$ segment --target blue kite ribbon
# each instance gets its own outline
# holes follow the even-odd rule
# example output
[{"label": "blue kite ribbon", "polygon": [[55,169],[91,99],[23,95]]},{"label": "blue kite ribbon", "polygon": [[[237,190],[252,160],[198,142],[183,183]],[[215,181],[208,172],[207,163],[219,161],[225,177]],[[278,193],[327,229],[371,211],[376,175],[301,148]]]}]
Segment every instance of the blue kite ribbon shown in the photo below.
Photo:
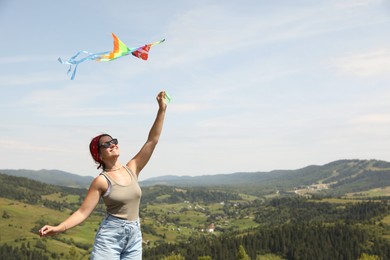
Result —
[{"label": "blue kite ribbon", "polygon": [[[95,60],[98,58],[102,55],[110,53],[110,51],[103,52],[97,53],[91,53],[87,51],[79,51],[73,56],[66,61],[65,61],[60,58],[58,58],[58,60],[60,63],[69,65],[69,68],[67,73],[68,75],[71,73],[72,69],[72,65],[74,65],[73,74],[72,72],[71,80],[74,80],[76,73],[78,65],[83,62],[87,60]],[[87,56],[78,60],[77,61],[77,57],[81,54],[87,54]]]}]

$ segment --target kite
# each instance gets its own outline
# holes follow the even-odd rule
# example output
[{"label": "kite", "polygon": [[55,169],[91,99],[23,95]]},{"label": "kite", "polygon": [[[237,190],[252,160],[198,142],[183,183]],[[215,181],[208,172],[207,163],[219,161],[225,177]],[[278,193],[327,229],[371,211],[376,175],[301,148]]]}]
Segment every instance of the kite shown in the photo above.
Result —
[{"label": "kite", "polygon": [[[72,72],[71,80],[73,80],[75,76],[77,69],[78,65],[83,62],[89,60],[95,60],[101,62],[107,61],[111,61],[131,54],[134,56],[143,60],[147,60],[150,48],[155,45],[159,44],[165,41],[165,39],[160,41],[144,45],[140,47],[132,48],[127,47],[116,35],[112,33],[114,41],[114,47],[112,51],[101,52],[99,53],[92,53],[85,51],[80,51],[76,53],[76,54],[66,61],[65,61],[58,57],[58,61],[63,64],[69,65],[68,76],[72,71],[72,65],[74,65],[73,74]],[[77,59],[81,54],[86,54],[86,57]]]}]

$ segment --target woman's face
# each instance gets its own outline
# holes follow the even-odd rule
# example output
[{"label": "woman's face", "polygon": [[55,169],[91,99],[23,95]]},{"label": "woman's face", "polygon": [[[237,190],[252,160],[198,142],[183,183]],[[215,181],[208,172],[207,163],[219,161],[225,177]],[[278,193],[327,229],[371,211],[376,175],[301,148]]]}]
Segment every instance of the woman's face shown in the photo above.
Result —
[{"label": "woman's face", "polygon": [[120,153],[120,152],[117,140],[109,136],[103,136],[102,138],[101,136],[99,143],[100,155],[103,161],[109,159],[111,159],[119,157]]}]

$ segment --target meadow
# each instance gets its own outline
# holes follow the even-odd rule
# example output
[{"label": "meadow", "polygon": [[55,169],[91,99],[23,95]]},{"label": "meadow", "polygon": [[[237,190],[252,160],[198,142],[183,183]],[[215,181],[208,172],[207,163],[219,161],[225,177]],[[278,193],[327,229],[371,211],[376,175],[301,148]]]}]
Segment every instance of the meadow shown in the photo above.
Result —
[{"label": "meadow", "polygon": [[0,211],[3,216],[0,223],[1,234],[0,235],[0,244],[6,244],[18,247],[24,245],[31,248],[35,247],[50,252],[51,255],[56,256],[63,257],[71,254],[80,256],[82,260],[84,255],[87,260],[89,256],[89,251],[76,246],[74,244],[85,244],[89,245],[93,241],[95,232],[99,224],[102,216],[92,215],[81,225],[58,236],[58,239],[48,238],[40,238],[38,231],[42,224],[49,224],[51,225],[59,223],[72,213],[68,210],[62,212],[36,205],[32,205],[4,198],[0,198]]}]

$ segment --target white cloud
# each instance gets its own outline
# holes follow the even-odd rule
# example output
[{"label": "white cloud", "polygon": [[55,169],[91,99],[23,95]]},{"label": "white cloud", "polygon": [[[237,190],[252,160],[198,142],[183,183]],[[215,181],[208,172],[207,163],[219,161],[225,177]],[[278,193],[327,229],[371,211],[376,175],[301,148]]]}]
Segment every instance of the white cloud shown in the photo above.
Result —
[{"label": "white cloud", "polygon": [[35,145],[28,143],[20,141],[12,140],[0,140],[0,146],[5,149],[9,149],[23,151],[36,151],[55,152],[63,152],[64,150],[56,148],[49,146],[39,145]]},{"label": "white cloud", "polygon": [[44,83],[55,82],[60,78],[59,75],[61,74],[57,73],[40,72],[38,73],[30,73],[2,75],[0,75],[0,80],[1,84],[0,87],[25,86],[29,86],[28,85]]},{"label": "white cloud", "polygon": [[373,5],[380,4],[384,1],[382,0],[346,0],[342,1],[337,1],[335,6],[341,9],[348,10],[356,8],[365,8],[368,6]]},{"label": "white cloud", "polygon": [[[262,48],[288,42],[315,36],[328,35],[333,32],[368,26],[370,24],[384,23],[383,17],[377,16],[369,20],[361,19],[362,13],[358,15],[346,15],[338,11],[330,4],[314,5],[303,8],[296,6],[289,8],[279,8],[270,14],[262,12],[260,4],[252,8],[260,10],[257,14],[249,13],[244,16],[236,14],[234,9],[216,5],[203,5],[179,14],[173,22],[166,26],[167,36],[167,42],[162,54],[170,58],[160,65],[167,67],[186,64],[207,60],[219,55],[226,54],[244,53],[244,55],[251,55],[250,49]],[[354,4],[368,4],[374,1],[353,1]]]},{"label": "white cloud", "polygon": [[333,63],[336,68],[343,73],[349,75],[363,77],[367,77],[386,76],[390,75],[390,48],[381,48],[359,53],[351,54],[347,56],[336,59],[333,60]]},{"label": "white cloud", "polygon": [[374,114],[370,114],[358,116],[358,117],[351,120],[351,123],[360,124],[358,125],[365,124],[380,124],[385,125],[390,124],[390,114],[386,113],[378,113]]}]

